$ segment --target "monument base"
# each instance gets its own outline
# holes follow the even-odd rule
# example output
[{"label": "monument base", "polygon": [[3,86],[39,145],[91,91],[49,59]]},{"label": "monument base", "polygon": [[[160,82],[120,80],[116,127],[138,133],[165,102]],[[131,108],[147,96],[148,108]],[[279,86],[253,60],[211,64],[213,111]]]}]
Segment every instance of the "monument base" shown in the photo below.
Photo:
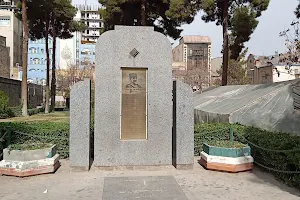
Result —
[{"label": "monument base", "polygon": [[76,166],[70,166],[71,171],[77,172],[88,171],[90,170],[90,167],[82,166],[84,167]]},{"label": "monument base", "polygon": [[59,156],[57,153],[55,156],[51,158],[38,160],[30,161],[14,161],[2,160],[0,163],[0,174],[4,175],[20,177],[25,177],[43,174],[52,173],[54,172],[60,167]]},{"label": "monument base", "polygon": [[94,166],[96,170],[111,171],[115,171],[132,170],[149,171],[157,171],[161,170],[174,169],[174,166],[172,165],[148,165],[142,165],[140,166]]},{"label": "monument base", "polygon": [[174,166],[177,170],[192,170],[193,168],[193,164],[178,164]]},{"label": "monument base", "polygon": [[252,156],[236,157],[237,158],[229,157],[217,156],[209,155],[204,152],[201,152],[201,158],[199,162],[203,167],[209,170],[213,170],[226,172],[230,172],[234,173],[252,170],[253,166],[253,160]]}]

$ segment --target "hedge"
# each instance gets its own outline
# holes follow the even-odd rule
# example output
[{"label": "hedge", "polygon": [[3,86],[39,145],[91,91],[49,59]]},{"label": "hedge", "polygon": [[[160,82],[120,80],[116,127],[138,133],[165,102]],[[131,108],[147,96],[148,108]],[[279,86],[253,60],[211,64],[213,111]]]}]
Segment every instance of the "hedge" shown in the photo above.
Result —
[{"label": "hedge", "polygon": [[[56,144],[58,147],[58,152],[62,158],[67,158],[69,155],[69,123],[65,122],[53,122],[41,121],[39,122],[6,122],[0,123],[0,136],[6,133],[7,127],[11,127],[13,134],[12,133],[11,143],[16,145],[19,144],[23,144],[32,142],[33,143],[47,143]],[[5,142],[0,143],[0,152],[5,146]],[[19,133],[25,133],[25,135]]]},{"label": "hedge", "polygon": [[[276,170],[287,171],[300,171],[300,136],[297,136],[285,133],[275,132],[271,132],[257,128],[244,126],[235,124],[232,127],[234,131],[235,139],[241,141],[239,142],[247,143],[246,139],[247,140],[254,144],[267,149],[267,150],[259,148],[250,144],[253,158],[254,158],[254,161],[265,166]],[[198,155],[202,150],[202,146],[204,142],[212,140],[221,140],[228,139],[229,135],[230,124],[215,123],[217,124],[203,124],[195,126],[195,154]],[[273,173],[275,177],[283,181],[290,186],[300,187],[300,174],[292,173],[288,173],[276,172],[273,170],[266,170]],[[293,152],[288,152],[284,150],[296,150]],[[283,150],[280,152],[269,150]]]},{"label": "hedge", "polygon": [[[235,124],[235,125],[218,123],[214,124],[203,124],[195,126],[195,155],[199,155],[202,150],[203,143],[215,140],[228,140],[230,127],[233,129],[236,140],[247,144],[247,140],[261,147],[273,150],[298,150],[294,152],[288,152],[284,151],[280,152],[265,150],[249,144],[255,161],[270,168],[283,171],[300,171],[300,136],[296,136],[285,133],[273,132],[266,131],[258,128],[244,126]],[[58,146],[58,153],[64,158],[68,157],[69,153],[69,123],[65,122],[51,122],[42,121],[38,122],[10,122],[0,123],[0,137],[5,131],[9,125],[15,133],[12,136],[12,144],[21,144],[31,142],[39,142],[57,144]],[[300,187],[300,174],[275,172],[271,170],[266,170],[271,172],[279,179],[292,186]],[[28,135],[18,134],[17,132],[27,133]],[[4,143],[0,144],[0,150],[2,151],[1,147]],[[41,138],[32,136],[40,136]]]},{"label": "hedge", "polygon": [[[16,106],[18,107],[10,107],[11,111],[12,109],[13,116],[17,117],[21,117],[22,115],[22,107],[20,106]],[[39,113],[44,112],[44,108],[30,108],[32,109],[28,109],[28,115],[31,116]]]}]

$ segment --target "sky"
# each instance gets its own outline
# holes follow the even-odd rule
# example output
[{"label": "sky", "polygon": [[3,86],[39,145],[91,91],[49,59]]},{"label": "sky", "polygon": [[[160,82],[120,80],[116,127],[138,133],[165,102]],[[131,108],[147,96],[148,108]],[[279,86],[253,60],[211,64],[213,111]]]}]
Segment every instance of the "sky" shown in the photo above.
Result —
[{"label": "sky", "polygon": [[[298,4],[298,0],[271,0],[268,8],[262,15],[259,19],[259,23],[253,34],[252,34],[249,42],[245,43],[245,46],[249,48],[248,52],[257,55],[274,55],[276,50],[280,53],[287,51],[286,50],[283,37],[279,37],[279,32],[280,32],[290,27],[291,22],[296,19],[294,12]],[[222,26],[216,26],[214,22],[206,23],[202,21],[201,16],[201,12],[199,12],[192,23],[181,27],[183,30],[181,36],[190,35],[198,35],[209,36],[212,41],[212,57],[221,57],[222,39]],[[84,4],[85,0],[73,0],[73,4]],[[87,0],[87,4],[97,4],[99,0]],[[177,45],[178,41],[173,44]]]}]

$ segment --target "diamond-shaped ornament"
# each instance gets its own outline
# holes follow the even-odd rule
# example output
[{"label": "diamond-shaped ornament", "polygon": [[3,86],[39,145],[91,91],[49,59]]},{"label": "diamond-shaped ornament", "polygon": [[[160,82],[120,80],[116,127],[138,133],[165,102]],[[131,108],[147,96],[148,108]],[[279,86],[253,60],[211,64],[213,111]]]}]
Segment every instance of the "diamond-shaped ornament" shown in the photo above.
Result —
[{"label": "diamond-shaped ornament", "polygon": [[130,55],[135,58],[139,53],[138,49],[137,51],[136,48],[134,48],[134,49],[130,51]]}]

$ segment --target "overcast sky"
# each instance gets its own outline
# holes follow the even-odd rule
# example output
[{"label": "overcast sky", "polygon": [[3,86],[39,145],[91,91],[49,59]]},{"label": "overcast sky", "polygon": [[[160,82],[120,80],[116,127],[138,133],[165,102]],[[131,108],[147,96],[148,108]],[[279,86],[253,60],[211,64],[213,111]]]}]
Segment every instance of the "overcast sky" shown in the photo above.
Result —
[{"label": "overcast sky", "polygon": [[[280,53],[285,51],[284,41],[283,38],[279,37],[279,32],[280,32],[289,27],[291,22],[296,19],[294,13],[294,11],[298,3],[298,0],[271,0],[267,11],[263,12],[262,16],[259,19],[259,24],[255,31],[252,35],[250,41],[246,45],[249,49],[249,53],[257,55],[272,55],[277,49]],[[195,18],[194,22],[188,25],[184,25],[182,35],[199,35],[210,36],[212,43],[212,56],[215,57],[221,56],[222,38],[222,30],[221,26],[216,26],[215,23],[204,23],[201,19],[201,12]],[[73,4],[84,4],[86,0],[73,0]],[[87,4],[97,4],[99,0],[87,0]]]}]

